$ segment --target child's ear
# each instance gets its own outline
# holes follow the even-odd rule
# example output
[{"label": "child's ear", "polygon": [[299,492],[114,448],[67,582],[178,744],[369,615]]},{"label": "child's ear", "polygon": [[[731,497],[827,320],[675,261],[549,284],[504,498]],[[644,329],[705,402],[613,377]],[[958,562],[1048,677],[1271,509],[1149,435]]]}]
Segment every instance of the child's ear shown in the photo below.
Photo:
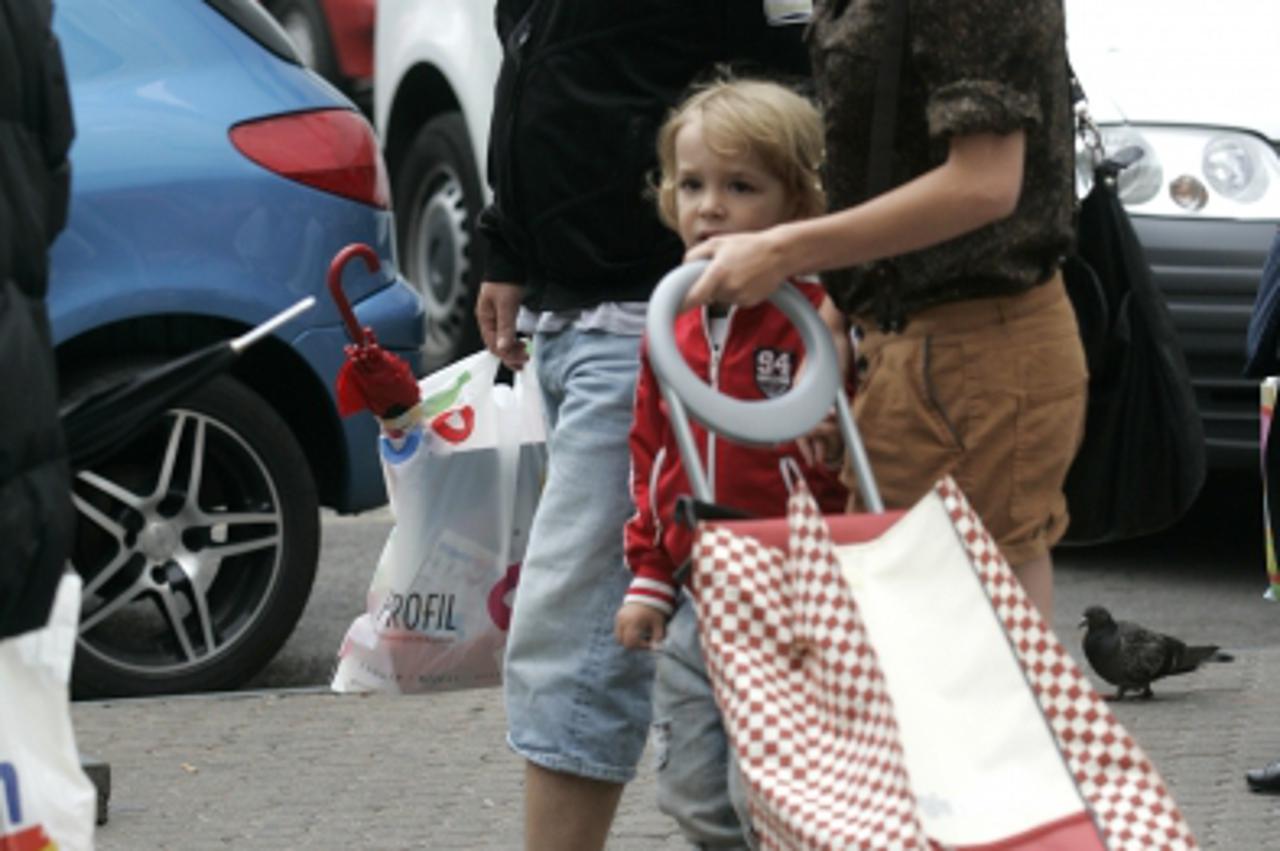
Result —
[{"label": "child's ear", "polygon": [[804,196],[799,192],[791,191],[788,207],[787,221],[795,220],[803,218],[807,218],[812,215],[808,209]]},{"label": "child's ear", "polygon": [[827,210],[824,194],[820,191],[814,191],[808,187],[794,190],[792,197],[793,204],[792,219],[805,219],[823,215]]}]

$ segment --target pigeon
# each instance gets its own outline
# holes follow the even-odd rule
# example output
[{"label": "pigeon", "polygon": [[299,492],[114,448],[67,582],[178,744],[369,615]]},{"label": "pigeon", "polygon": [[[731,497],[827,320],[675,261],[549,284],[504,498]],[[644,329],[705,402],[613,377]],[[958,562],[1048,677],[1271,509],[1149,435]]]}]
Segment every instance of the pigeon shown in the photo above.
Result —
[{"label": "pigeon", "polygon": [[1127,692],[1136,691],[1141,699],[1154,697],[1150,683],[1163,677],[1195,671],[1204,661],[1230,661],[1232,657],[1220,651],[1216,645],[1189,646],[1178,638],[1149,630],[1135,623],[1114,620],[1105,608],[1095,605],[1087,608],[1079,625],[1087,628],[1082,642],[1084,653],[1090,665],[1102,679],[1117,687],[1116,699],[1124,699]]}]

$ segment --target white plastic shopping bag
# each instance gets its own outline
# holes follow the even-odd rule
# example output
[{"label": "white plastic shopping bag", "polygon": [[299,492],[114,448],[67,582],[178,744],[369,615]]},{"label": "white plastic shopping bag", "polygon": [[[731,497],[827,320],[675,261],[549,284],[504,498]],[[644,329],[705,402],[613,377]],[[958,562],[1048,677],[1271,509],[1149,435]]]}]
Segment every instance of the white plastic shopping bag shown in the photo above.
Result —
[{"label": "white plastic shopping bag", "polygon": [[495,384],[499,360],[485,351],[437,371],[420,382],[425,418],[398,440],[378,439],[391,508],[396,521],[382,552],[367,595],[366,611],[353,621],[342,643],[331,688],[338,692],[409,693],[498,684],[511,607],[528,533],[545,474],[545,427],[540,388],[532,364],[518,373],[513,385]]},{"label": "white plastic shopping bag", "polygon": [[81,582],[77,574],[67,572],[61,580],[47,626],[0,642],[0,849],[92,849],[97,801],[96,789],[81,768],[70,717],[68,681],[77,633]]}]

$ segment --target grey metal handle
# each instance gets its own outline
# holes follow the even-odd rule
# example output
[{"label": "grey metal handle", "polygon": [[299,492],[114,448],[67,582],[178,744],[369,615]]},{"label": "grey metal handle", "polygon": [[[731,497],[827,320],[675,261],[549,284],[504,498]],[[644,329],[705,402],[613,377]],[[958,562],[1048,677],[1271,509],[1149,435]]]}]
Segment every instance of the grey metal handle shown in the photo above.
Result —
[{"label": "grey metal handle", "polygon": [[805,366],[794,388],[776,398],[754,401],[732,399],[703,382],[693,373],[675,343],[674,326],[684,296],[709,263],[698,260],[673,269],[658,284],[649,301],[646,319],[647,342],[650,361],[670,410],[673,427],[695,497],[711,502],[715,496],[706,478],[688,422],[689,415],[711,430],[742,443],[771,445],[785,442],[806,434],[824,418],[834,402],[839,425],[852,459],[864,502],[872,513],[884,510],[866,454],[843,391],[840,368],[830,331],[807,299],[793,286],[786,282],[769,298],[797,328],[806,351]]}]

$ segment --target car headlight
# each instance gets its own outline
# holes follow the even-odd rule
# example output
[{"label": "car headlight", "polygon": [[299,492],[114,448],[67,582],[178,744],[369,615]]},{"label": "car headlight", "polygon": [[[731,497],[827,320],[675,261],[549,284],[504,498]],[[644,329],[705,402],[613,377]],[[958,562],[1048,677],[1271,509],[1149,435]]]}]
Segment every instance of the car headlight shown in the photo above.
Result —
[{"label": "car headlight", "polygon": [[1210,186],[1223,195],[1238,202],[1249,203],[1257,200],[1265,194],[1270,181],[1264,164],[1266,155],[1271,152],[1257,140],[1240,134],[1230,134],[1216,137],[1205,146],[1202,168]]},{"label": "car headlight", "polygon": [[[1137,147],[1142,153],[1137,162],[1120,172],[1117,178],[1117,192],[1122,202],[1129,206],[1147,203],[1159,193],[1163,182],[1163,168],[1157,153],[1144,136],[1129,126],[1109,126],[1099,128],[1101,140],[1106,156],[1130,147]],[[1076,184],[1078,196],[1083,198],[1093,186],[1094,152],[1083,137],[1077,133],[1076,142]]]},{"label": "car headlight", "polygon": [[[1100,127],[1105,152],[1113,152],[1134,144],[1143,149],[1144,156],[1118,176],[1119,197],[1131,213],[1146,215],[1261,220],[1280,220],[1280,155],[1266,140],[1246,132],[1213,128],[1127,124]],[[1086,163],[1087,152],[1077,151],[1077,186]]]}]

